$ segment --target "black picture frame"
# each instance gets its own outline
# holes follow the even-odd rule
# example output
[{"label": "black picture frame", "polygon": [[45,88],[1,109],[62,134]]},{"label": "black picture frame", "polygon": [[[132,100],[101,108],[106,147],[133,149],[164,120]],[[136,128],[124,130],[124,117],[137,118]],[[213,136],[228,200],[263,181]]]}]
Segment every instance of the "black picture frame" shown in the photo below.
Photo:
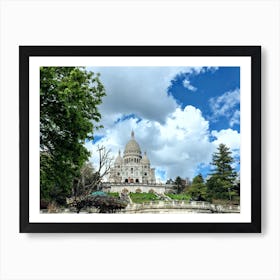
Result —
[{"label": "black picture frame", "polygon": [[[133,233],[211,233],[215,232],[224,233],[261,233],[261,46],[19,46],[19,82],[20,86],[19,91],[20,102],[19,106],[20,124],[20,232],[24,233]],[[251,173],[251,222],[247,223],[154,223],[34,223],[29,221],[29,128],[29,58],[35,56],[109,56],[202,56],[200,57],[209,56],[245,56],[251,58]],[[36,149],[40,147],[31,147]]]}]

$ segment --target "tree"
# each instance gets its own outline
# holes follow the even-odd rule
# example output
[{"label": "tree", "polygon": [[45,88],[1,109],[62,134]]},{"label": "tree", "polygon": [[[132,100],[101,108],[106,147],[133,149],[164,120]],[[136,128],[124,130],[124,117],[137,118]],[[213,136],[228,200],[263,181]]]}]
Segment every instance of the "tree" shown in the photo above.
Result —
[{"label": "tree", "polygon": [[76,198],[78,196],[83,195],[88,192],[93,188],[93,186],[97,180],[98,175],[93,166],[91,162],[85,162],[81,168],[80,171],[80,176],[74,179],[73,184],[73,194]]},{"label": "tree", "polygon": [[110,171],[111,165],[112,167],[113,158],[110,153],[111,151],[106,149],[104,146],[98,146],[99,162],[99,166],[97,172],[99,176],[98,177],[99,181],[98,179],[97,184],[101,183],[103,177],[104,178]]},{"label": "tree", "polygon": [[207,195],[209,199],[227,199],[231,200],[233,187],[234,187],[237,174],[231,164],[235,161],[231,155],[232,153],[228,147],[223,144],[219,144],[218,151],[213,154],[212,160],[211,164],[215,167],[211,176],[207,182]]},{"label": "tree", "polygon": [[187,189],[187,193],[190,194],[190,195],[193,200],[204,201],[206,197],[206,186],[204,182],[204,180],[201,174],[198,175],[193,178],[193,180],[191,186]]},{"label": "tree", "polygon": [[183,188],[183,181],[181,177],[179,176],[177,176],[174,183],[175,183],[177,191],[177,193],[178,193],[182,192]]},{"label": "tree", "polygon": [[73,188],[73,193],[75,197],[80,196],[84,196],[88,195],[92,192],[97,189],[100,184],[102,180],[109,172],[112,164],[113,158],[110,154],[110,150],[107,150],[103,145],[102,147],[98,146],[99,163],[98,168],[97,170],[94,169],[92,164],[90,162],[86,162],[82,167],[80,171],[80,176],[74,181]]},{"label": "tree", "polygon": [[105,96],[105,91],[103,86],[99,79],[99,75],[86,71],[86,69],[78,67],[41,67],[40,70],[40,189],[41,199],[48,201],[55,201],[63,205],[67,196],[71,194],[73,182],[74,178],[78,177],[81,168],[88,158],[90,154],[84,146],[85,139],[92,140],[94,131],[100,127],[97,123],[101,120],[101,116],[98,110],[98,105],[102,104],[102,97]]},{"label": "tree", "polygon": [[166,183],[167,184],[174,184],[174,182],[171,178],[167,180]]}]

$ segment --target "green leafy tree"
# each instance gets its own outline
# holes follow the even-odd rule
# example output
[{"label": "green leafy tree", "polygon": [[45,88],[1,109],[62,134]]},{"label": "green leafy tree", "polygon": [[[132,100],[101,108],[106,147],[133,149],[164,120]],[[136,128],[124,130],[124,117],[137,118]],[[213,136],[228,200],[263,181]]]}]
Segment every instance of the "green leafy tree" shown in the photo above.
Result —
[{"label": "green leafy tree", "polygon": [[211,164],[215,167],[211,176],[207,182],[207,196],[210,200],[213,199],[227,199],[231,200],[232,196],[236,193],[233,192],[237,175],[236,171],[233,169],[232,164],[235,161],[231,155],[232,153],[228,147],[224,144],[220,144],[217,151],[213,155],[212,162]]},{"label": "green leafy tree", "polygon": [[55,201],[61,204],[65,204],[65,198],[71,194],[74,178],[79,176],[80,169],[86,161],[90,154],[84,145],[86,139],[92,140],[94,131],[100,127],[96,124],[102,119],[97,107],[102,103],[102,97],[105,96],[105,89],[100,81],[99,76],[80,67],[41,67],[40,70],[40,189],[41,199],[48,201]]},{"label": "green leafy tree", "polygon": [[204,201],[206,197],[206,186],[203,178],[201,174],[198,175],[193,178],[193,180],[191,186],[187,189],[187,193],[190,194],[191,198],[194,200]]}]

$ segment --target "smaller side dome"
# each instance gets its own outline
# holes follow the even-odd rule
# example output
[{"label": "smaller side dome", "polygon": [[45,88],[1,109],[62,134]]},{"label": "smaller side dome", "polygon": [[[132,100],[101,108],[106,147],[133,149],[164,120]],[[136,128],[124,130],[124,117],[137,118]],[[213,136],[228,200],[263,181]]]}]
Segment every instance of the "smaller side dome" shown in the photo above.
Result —
[{"label": "smaller side dome", "polygon": [[150,164],[150,162],[147,156],[146,152],[145,152],[143,157],[141,161],[141,163],[146,164]]},{"label": "smaller side dome", "polygon": [[119,153],[115,161],[115,164],[121,164],[123,162],[123,158],[122,160],[120,149],[119,152]]}]

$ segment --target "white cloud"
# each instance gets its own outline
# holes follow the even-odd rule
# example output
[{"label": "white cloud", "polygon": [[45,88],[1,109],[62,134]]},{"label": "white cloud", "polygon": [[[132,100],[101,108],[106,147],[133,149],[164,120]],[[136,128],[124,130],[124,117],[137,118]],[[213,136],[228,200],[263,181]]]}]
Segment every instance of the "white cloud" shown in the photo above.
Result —
[{"label": "white cloud", "polygon": [[[240,91],[241,90],[237,89],[235,90],[226,92],[220,96],[214,98],[210,98],[209,102],[211,110],[212,110],[212,119],[216,119],[219,117],[223,116],[228,118],[231,120],[236,112],[237,111],[233,109],[240,103]],[[235,115],[235,121],[233,118],[233,124],[237,122],[238,115]]]},{"label": "white cloud", "polygon": [[238,110],[236,110],[231,118],[229,122],[230,127],[233,127],[236,123],[237,125],[240,124],[240,111]]},{"label": "white cloud", "polygon": [[[87,143],[86,147],[93,152],[92,160],[95,164],[97,160],[97,145],[102,145],[111,150],[115,157],[120,149],[123,153],[126,144],[130,138],[131,129],[135,130],[135,136],[142,149],[142,154],[146,151],[153,167],[155,167],[157,177],[164,175],[168,178],[173,178],[177,176],[193,178],[196,174],[197,167],[208,165],[219,142],[231,143],[230,147],[235,147],[230,136],[236,136],[234,130],[218,131],[213,131],[211,135],[217,138],[214,142],[210,142],[209,122],[203,117],[200,110],[192,106],[187,106],[182,110],[171,96],[167,92],[173,78],[182,73],[190,73],[194,75],[208,71],[216,71],[212,68],[168,67],[96,67],[90,69],[96,72],[100,72],[102,82],[105,86],[107,94],[100,108],[104,128],[96,133],[104,137],[95,144]],[[232,96],[228,93],[223,97],[218,97],[218,109],[222,112],[227,112],[226,103]],[[116,122],[117,120],[132,113],[137,118],[129,118]]]},{"label": "white cloud", "polygon": [[195,91],[198,89],[192,85],[191,84],[189,80],[188,79],[184,79],[182,83],[183,83],[183,86],[189,90],[194,92]]},{"label": "white cloud", "polygon": [[238,157],[240,153],[240,132],[239,134],[236,130],[232,130],[230,127],[229,129],[225,129],[218,131],[215,130],[211,132],[211,135],[215,137],[217,139],[213,141],[213,143],[217,148],[218,146],[218,145],[222,143],[229,147],[232,152],[232,154],[234,157]]},{"label": "white cloud", "polygon": [[101,74],[100,78],[106,89],[107,96],[103,98],[103,103],[98,107],[102,115],[102,124],[106,127],[112,127],[117,118],[123,115],[134,114],[141,118],[163,123],[168,114],[172,113],[176,109],[177,104],[174,98],[168,94],[168,88],[171,84],[172,80],[178,75],[183,74],[192,74],[197,75],[201,72],[209,71],[201,67],[91,67],[88,69]]},{"label": "white cloud", "polygon": [[213,131],[212,130],[211,135],[217,138],[216,139],[213,143],[217,148],[218,146],[218,145],[222,143],[229,147],[232,153],[233,159],[234,157],[234,162],[232,163],[232,167],[238,169],[239,165],[240,157],[240,134],[236,130],[232,130],[231,128],[223,130],[219,131]]},{"label": "white cloud", "polygon": [[[87,148],[95,152],[98,144],[103,145],[111,149],[115,156],[120,148],[122,152],[130,136],[131,129],[135,130],[135,136],[142,149],[142,153],[146,150],[151,162],[152,166],[159,170],[164,170],[166,173],[166,178],[179,176],[192,178],[195,174],[198,165],[203,164],[208,164],[211,159],[211,155],[215,149],[215,145],[209,141],[209,124],[203,117],[200,110],[192,106],[186,106],[184,110],[177,108],[173,113],[169,114],[165,124],[145,119],[137,122],[137,119],[128,119],[118,123],[115,126],[105,130],[105,137],[101,139],[98,143],[94,144],[86,143]],[[96,153],[92,160],[96,161]]]}]

